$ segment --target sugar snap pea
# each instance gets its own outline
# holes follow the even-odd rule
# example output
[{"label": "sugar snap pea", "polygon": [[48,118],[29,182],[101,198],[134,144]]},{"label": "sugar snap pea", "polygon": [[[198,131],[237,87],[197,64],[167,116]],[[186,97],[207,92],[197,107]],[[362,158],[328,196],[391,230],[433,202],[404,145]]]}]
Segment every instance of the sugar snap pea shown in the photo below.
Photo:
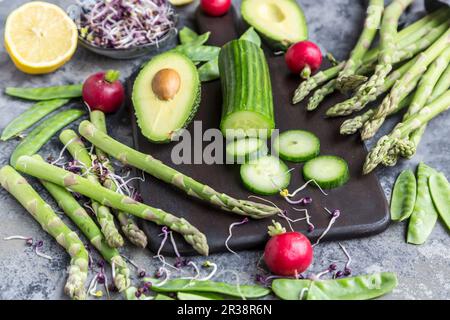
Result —
[{"label": "sugar snap pea", "polygon": [[450,185],[444,174],[440,172],[440,174],[430,176],[429,181],[429,186],[433,202],[440,216],[450,231]]},{"label": "sugar snap pea", "polygon": [[206,82],[215,80],[219,78],[220,77],[219,70],[218,61],[218,57],[216,57],[198,68],[199,75],[201,82]]},{"label": "sugar snap pea", "polygon": [[10,159],[11,166],[14,166],[19,157],[25,155],[33,155],[53,136],[60,130],[86,113],[84,111],[77,109],[70,109],[68,110],[64,110],[49,118],[40,124],[27,135],[19,144],[13,152]]},{"label": "sugar snap pea", "polygon": [[262,286],[242,285],[232,285],[225,283],[206,280],[173,279],[168,281],[161,286],[157,286],[159,280],[151,278],[145,278],[144,281],[148,281],[154,284],[156,284],[150,288],[154,291],[160,293],[174,292],[201,293],[216,293],[234,297],[245,298],[259,298],[269,294],[270,290]]},{"label": "sugar snap pea", "polygon": [[407,235],[407,242],[413,244],[423,244],[427,239],[431,233],[437,220],[438,214],[433,203],[428,183],[429,177],[437,173],[434,169],[423,163],[420,163],[417,171],[417,197],[413,212],[411,215]]},{"label": "sugar snap pea", "polygon": [[261,45],[261,39],[260,37],[254,29],[253,27],[250,27],[245,33],[241,35],[240,39],[252,42],[258,46],[260,47]]},{"label": "sugar snap pea", "polygon": [[402,221],[410,217],[413,211],[416,199],[417,188],[417,184],[416,180],[415,175],[411,170],[404,170],[398,177],[395,183],[392,193],[390,210],[391,212],[391,219],[394,221]]},{"label": "sugar snap pea", "polygon": [[179,32],[179,39],[181,44],[185,44],[190,43],[199,38],[199,34],[187,27],[183,27]]},{"label": "sugar snap pea", "polygon": [[190,293],[178,292],[177,296],[178,300],[224,300],[224,299],[221,295],[213,293]]},{"label": "sugar snap pea", "polygon": [[206,62],[218,57],[221,48],[214,46],[204,46],[206,45],[198,46],[193,46],[189,44],[185,44],[183,45],[179,45],[172,50],[176,51],[184,54],[190,59],[194,62]]},{"label": "sugar snap pea", "polygon": [[55,100],[41,101],[35,104],[29,109],[10,122],[7,126],[3,131],[0,140],[5,141],[19,134],[36,123],[50,113],[57,109],[66,104],[71,100],[68,99],[53,99]]},{"label": "sugar snap pea", "polygon": [[155,300],[168,300],[166,301],[172,300],[176,300],[167,295],[161,294],[157,294],[154,299]]},{"label": "sugar snap pea", "polygon": [[275,279],[272,284],[272,289],[279,298],[286,300],[297,300],[301,299],[308,300],[366,300],[378,297],[390,292],[398,285],[396,274],[387,272],[368,275],[363,275],[354,277],[326,280],[317,280],[315,281],[309,280]]},{"label": "sugar snap pea", "polygon": [[77,84],[73,85],[67,85],[47,87],[33,88],[19,88],[9,87],[5,89],[5,93],[8,95],[24,99],[36,101],[41,101],[57,99],[78,98],[82,96],[82,84]]}]

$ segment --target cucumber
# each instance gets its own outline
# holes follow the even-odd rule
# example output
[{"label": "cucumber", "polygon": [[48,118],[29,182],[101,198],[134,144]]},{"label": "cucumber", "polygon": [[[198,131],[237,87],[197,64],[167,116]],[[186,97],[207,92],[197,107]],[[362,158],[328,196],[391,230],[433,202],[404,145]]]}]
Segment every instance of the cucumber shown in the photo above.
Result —
[{"label": "cucumber", "polygon": [[348,181],[350,177],[349,170],[347,162],[343,159],[339,157],[335,156],[320,156],[306,162],[303,168],[303,176],[306,181],[313,180],[323,189],[330,189],[340,187]]},{"label": "cucumber", "polygon": [[228,160],[231,159],[237,163],[244,163],[249,161],[258,159],[259,157],[267,155],[268,151],[268,148],[265,140],[254,138],[245,138],[243,139],[235,140],[227,144],[226,148],[227,162],[228,164]]},{"label": "cucumber", "polygon": [[243,184],[250,191],[260,195],[273,195],[279,193],[281,189],[286,189],[290,182],[291,175],[286,164],[276,157],[269,155],[252,161],[241,166],[240,173]]},{"label": "cucumber", "polygon": [[314,158],[318,156],[320,152],[320,141],[317,136],[310,132],[302,130],[291,130],[282,133],[277,137],[275,139],[273,144],[274,150],[280,157],[284,160],[295,162],[302,162],[307,161]]},{"label": "cucumber", "polygon": [[222,49],[219,55],[219,71],[221,80],[223,99],[222,117],[220,127],[224,136],[228,138],[233,137],[257,136],[264,137],[270,136],[271,132],[275,127],[272,92],[269,70],[268,65],[263,52],[261,48],[253,42],[244,40],[233,40],[225,45]]}]

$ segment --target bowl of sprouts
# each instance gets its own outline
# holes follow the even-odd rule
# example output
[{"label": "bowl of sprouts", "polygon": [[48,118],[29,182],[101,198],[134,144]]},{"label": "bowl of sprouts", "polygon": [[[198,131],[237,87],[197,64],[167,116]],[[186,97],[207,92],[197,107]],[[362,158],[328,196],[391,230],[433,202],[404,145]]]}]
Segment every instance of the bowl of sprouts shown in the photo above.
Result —
[{"label": "bowl of sprouts", "polygon": [[78,0],[67,9],[69,15],[77,25],[80,45],[95,53],[115,59],[132,59],[158,52],[162,48],[175,39],[177,32],[177,24],[178,18],[173,8],[167,0]]}]

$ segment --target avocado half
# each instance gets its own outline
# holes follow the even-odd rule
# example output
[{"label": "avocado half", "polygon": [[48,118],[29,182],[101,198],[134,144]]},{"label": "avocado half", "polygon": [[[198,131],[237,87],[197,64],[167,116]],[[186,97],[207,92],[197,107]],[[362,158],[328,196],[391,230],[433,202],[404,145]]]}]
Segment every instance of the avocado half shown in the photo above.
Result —
[{"label": "avocado half", "polygon": [[[197,70],[195,66],[189,58],[178,52],[169,51],[153,58],[145,65],[138,75],[133,85],[132,100],[138,124],[143,135],[152,142],[159,143],[166,143],[170,142],[172,137],[177,131],[186,127],[191,121],[195,115],[201,100],[201,84]],[[171,75],[178,74],[177,81],[178,86],[168,93],[170,97],[164,96],[155,91],[155,82],[162,78],[157,75],[164,70],[170,70]],[[159,82],[159,87],[164,86]],[[174,83],[169,81],[164,83]]]},{"label": "avocado half", "polygon": [[241,13],[245,22],[255,28],[272,48],[278,50],[287,50],[289,46],[297,42],[308,39],[308,32],[306,20],[302,10],[295,0],[243,0],[241,7]]}]

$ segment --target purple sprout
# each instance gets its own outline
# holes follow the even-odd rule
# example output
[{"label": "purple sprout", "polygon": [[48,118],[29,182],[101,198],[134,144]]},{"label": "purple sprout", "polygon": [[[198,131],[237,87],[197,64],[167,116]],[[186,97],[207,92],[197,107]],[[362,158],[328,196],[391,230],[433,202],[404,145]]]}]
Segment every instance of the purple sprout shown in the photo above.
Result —
[{"label": "purple sprout", "polygon": [[144,278],[146,275],[146,271],[142,269],[138,270],[138,277],[140,278]]}]

